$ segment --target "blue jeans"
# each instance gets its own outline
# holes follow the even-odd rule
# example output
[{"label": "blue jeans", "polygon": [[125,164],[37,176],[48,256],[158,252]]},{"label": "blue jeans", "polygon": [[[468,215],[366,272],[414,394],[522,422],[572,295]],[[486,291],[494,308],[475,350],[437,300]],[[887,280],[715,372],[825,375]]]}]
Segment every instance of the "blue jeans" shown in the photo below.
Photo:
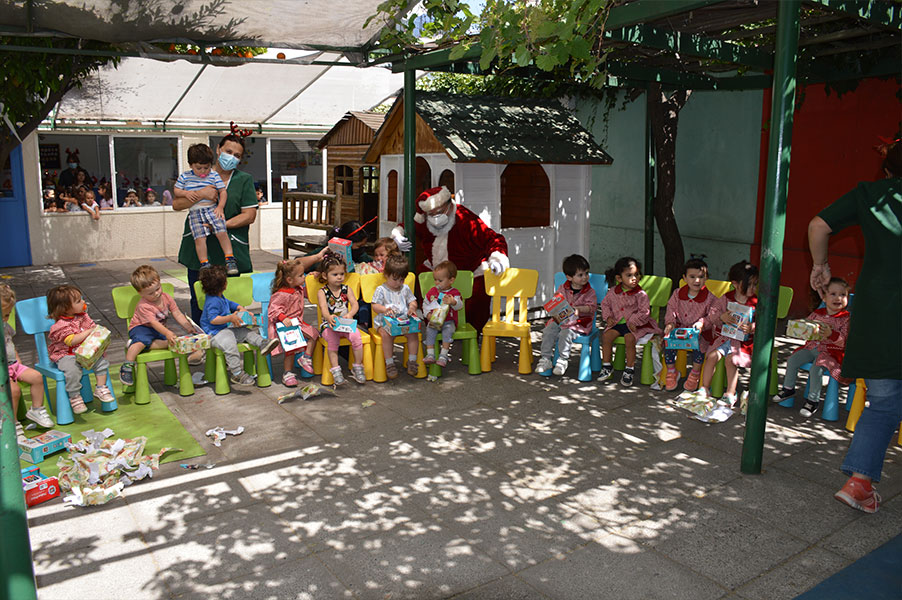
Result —
[{"label": "blue jeans", "polygon": [[902,418],[902,380],[890,379],[866,379],[866,405],[857,423],[851,444],[841,468],[843,472],[849,475],[856,472],[869,477],[875,482],[879,482],[886,451],[892,437]]}]

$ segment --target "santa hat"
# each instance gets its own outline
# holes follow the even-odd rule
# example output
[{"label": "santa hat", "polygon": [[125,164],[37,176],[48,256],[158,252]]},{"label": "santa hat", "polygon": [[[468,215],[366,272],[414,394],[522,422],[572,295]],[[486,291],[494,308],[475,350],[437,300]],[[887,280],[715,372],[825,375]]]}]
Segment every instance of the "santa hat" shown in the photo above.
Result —
[{"label": "santa hat", "polygon": [[441,207],[447,204],[451,199],[451,192],[444,186],[427,189],[418,196],[416,204],[417,210],[415,217],[415,221],[421,223],[425,221],[425,217],[424,213]]}]

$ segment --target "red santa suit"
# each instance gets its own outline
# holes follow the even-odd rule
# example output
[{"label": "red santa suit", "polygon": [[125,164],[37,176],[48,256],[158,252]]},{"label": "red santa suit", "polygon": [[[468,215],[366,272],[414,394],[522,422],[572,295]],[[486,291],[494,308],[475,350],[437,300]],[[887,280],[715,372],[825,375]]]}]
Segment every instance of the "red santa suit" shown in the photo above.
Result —
[{"label": "red santa suit", "polygon": [[[505,238],[487,226],[481,218],[466,207],[453,202],[450,192],[443,186],[424,191],[417,199],[414,217],[417,241],[422,245],[425,261],[416,267],[418,272],[428,271],[444,260],[451,260],[459,270],[468,270],[474,272],[473,294],[465,303],[467,321],[480,331],[490,317],[491,299],[486,295],[483,274],[486,269],[493,267],[498,274],[509,267],[508,250]],[[455,208],[446,224],[441,227],[436,227],[428,221],[425,212],[439,207],[451,201]]]}]

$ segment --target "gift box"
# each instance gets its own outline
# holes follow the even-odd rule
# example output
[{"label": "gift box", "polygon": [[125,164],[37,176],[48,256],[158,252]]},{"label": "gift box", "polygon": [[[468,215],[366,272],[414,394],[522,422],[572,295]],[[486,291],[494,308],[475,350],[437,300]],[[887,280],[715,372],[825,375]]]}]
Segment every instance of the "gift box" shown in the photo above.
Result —
[{"label": "gift box", "polygon": [[19,440],[20,459],[33,464],[40,463],[49,455],[65,449],[66,445],[71,440],[71,435],[57,430],[51,430],[29,439]]},{"label": "gift box", "polygon": [[327,244],[329,250],[336,254],[344,258],[348,273],[354,271],[354,264],[352,256],[352,242],[349,240],[341,238],[331,238]]},{"label": "gift box", "polygon": [[694,328],[675,328],[670,333],[665,341],[666,348],[669,350],[699,350],[699,345],[698,338],[699,332]]},{"label": "gift box", "polygon": [[60,495],[60,488],[58,478],[54,476],[49,477],[40,473],[38,466],[31,466],[21,470],[22,480],[25,497],[26,505],[30,507],[44,502]]},{"label": "gift box", "polygon": [[252,327],[256,325],[263,325],[260,321],[258,316],[248,311],[242,311],[238,314],[243,324],[239,326],[229,323],[229,327]]},{"label": "gift box", "polygon": [[442,303],[439,308],[435,309],[430,312],[428,317],[427,326],[437,330],[440,330],[447,319],[450,309],[450,305]]},{"label": "gift box", "polygon": [[792,319],[787,322],[786,336],[802,340],[821,340],[825,337],[821,327],[824,324],[816,320],[800,319]]},{"label": "gift box", "polygon": [[97,325],[91,331],[87,338],[75,348],[74,352],[75,358],[77,363],[84,368],[91,368],[103,354],[109,345],[111,338],[111,332],[103,326]]},{"label": "gift box", "polygon": [[562,323],[575,315],[575,311],[562,294],[554,294],[551,300],[543,305],[544,308],[550,317],[554,319],[558,323]]},{"label": "gift box", "polygon": [[418,333],[421,327],[422,321],[414,317],[405,316],[400,317],[383,316],[383,327],[393,336],[404,335],[412,333]]},{"label": "gift box", "polygon": [[178,354],[190,354],[196,351],[208,349],[211,347],[210,340],[210,336],[204,333],[197,333],[188,335],[178,336],[168,344],[169,350]]},{"label": "gift box", "polygon": [[290,319],[291,325],[287,326],[281,323],[276,324],[276,332],[280,341],[283,351],[290,352],[302,349],[306,347],[307,343],[300,327],[300,322],[297,318]]},{"label": "gift box", "polygon": [[734,315],[738,319],[735,325],[723,323],[721,332],[723,336],[742,341],[747,340],[747,335],[738,328],[744,324],[750,324],[754,315],[754,307],[739,304],[734,302],[727,302],[727,311]]},{"label": "gift box", "polygon": [[340,333],[352,333],[357,330],[357,320],[335,316],[334,319],[333,331]]}]

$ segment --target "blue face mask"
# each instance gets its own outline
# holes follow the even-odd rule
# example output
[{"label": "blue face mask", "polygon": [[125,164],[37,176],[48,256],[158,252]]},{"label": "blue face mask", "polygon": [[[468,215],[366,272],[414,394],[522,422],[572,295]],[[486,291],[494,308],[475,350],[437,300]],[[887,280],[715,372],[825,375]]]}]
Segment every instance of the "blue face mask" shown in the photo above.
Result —
[{"label": "blue face mask", "polygon": [[71,169],[75,169],[79,166],[78,163],[70,162],[69,164],[68,162],[68,167]]},{"label": "blue face mask", "polygon": [[237,167],[239,163],[239,159],[233,155],[222,152],[219,155],[218,161],[220,165],[224,170],[229,171],[233,170]]}]

